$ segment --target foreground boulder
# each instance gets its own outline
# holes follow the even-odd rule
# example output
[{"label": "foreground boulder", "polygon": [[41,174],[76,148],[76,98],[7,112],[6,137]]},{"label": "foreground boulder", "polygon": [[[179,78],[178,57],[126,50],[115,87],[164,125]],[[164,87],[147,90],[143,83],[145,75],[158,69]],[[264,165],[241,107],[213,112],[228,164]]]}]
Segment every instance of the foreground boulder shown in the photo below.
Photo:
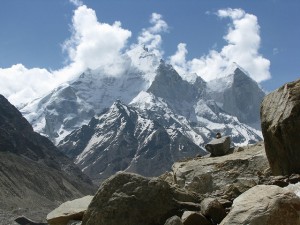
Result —
[{"label": "foreground boulder", "polygon": [[214,139],[208,143],[205,147],[206,150],[211,153],[211,156],[221,156],[225,155],[229,152],[230,148],[230,142],[231,144],[230,137],[227,136],[219,138],[215,139]]},{"label": "foreground boulder", "polygon": [[200,201],[195,195],[192,195],[180,189],[170,186],[167,182],[157,178],[146,178],[135,174],[125,173],[118,173],[102,183],[99,189],[84,215],[83,225],[142,225],[163,225],[167,219],[174,215],[181,216],[184,210],[199,210],[200,208],[198,204]]},{"label": "foreground boulder", "polygon": [[239,225],[243,224],[252,225],[294,225],[300,225],[300,198],[293,193],[277,186],[271,185],[257,185],[244,193],[234,200],[232,209],[230,212],[221,223],[221,225]]},{"label": "foreground boulder", "polygon": [[293,173],[300,173],[300,140],[299,136],[300,132],[300,80],[294,82],[288,83],[266,96],[263,101],[261,108],[261,114],[262,132],[264,137],[266,153],[270,164],[271,169],[274,175],[289,175]]},{"label": "foreground boulder", "polygon": [[82,220],[84,214],[92,200],[93,196],[85,196],[85,197],[71,201],[68,201],[62,204],[57,208],[51,212],[47,215],[47,222],[51,225],[64,225],[68,224],[69,221],[74,220]]}]

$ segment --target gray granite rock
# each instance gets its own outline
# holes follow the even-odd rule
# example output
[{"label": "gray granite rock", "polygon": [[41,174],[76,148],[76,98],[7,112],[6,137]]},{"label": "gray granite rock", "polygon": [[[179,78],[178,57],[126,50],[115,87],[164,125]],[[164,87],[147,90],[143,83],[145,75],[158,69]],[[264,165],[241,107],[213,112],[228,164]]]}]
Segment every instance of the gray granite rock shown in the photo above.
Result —
[{"label": "gray granite rock", "polygon": [[157,178],[146,178],[135,174],[125,173],[118,173],[103,182],[87,210],[84,216],[82,225],[142,225],[164,224],[167,219],[173,215],[180,215],[183,211],[200,209],[200,204],[194,204],[200,201],[198,197],[178,188],[170,186],[167,182]]},{"label": "gray granite rock", "polygon": [[261,108],[261,119],[262,131],[264,138],[266,152],[273,175],[289,175],[293,173],[300,173],[300,149],[299,151],[300,142],[300,80],[288,83],[266,96],[263,101]]},{"label": "gray granite rock", "polygon": [[212,154],[210,155],[212,156],[221,156],[225,155],[229,152],[230,148],[231,141],[229,136],[225,136],[223,137],[211,140],[208,144],[205,145],[205,149]]},{"label": "gray granite rock", "polygon": [[271,185],[257,185],[244,193],[234,200],[232,209],[229,213],[221,223],[221,225],[239,225],[243,224],[252,225],[289,225],[287,224],[300,225],[300,198],[293,193],[277,186]]}]

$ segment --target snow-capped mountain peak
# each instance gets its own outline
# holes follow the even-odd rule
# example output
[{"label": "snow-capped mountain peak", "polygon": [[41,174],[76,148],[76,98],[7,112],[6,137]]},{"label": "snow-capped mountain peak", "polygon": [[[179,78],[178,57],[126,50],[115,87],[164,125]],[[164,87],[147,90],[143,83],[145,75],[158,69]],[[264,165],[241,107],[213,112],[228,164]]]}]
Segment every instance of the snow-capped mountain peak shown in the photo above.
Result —
[{"label": "snow-capped mountain peak", "polygon": [[214,137],[217,132],[231,136],[234,145],[253,143],[261,139],[261,132],[249,126],[249,124],[255,126],[259,119],[259,106],[264,94],[256,83],[236,65],[229,69],[229,75],[214,81],[206,82],[198,76],[193,82],[189,82],[181,77],[173,67],[157,57],[142,46],[136,46],[123,55],[127,65],[118,76],[111,76],[100,69],[87,71],[72,81],[59,87],[43,98],[36,101],[20,109],[32,124],[35,130],[49,137],[80,166],[83,171],[97,180],[101,180],[120,170],[140,173],[149,176],[154,176],[169,169],[174,161],[199,154],[205,154],[204,145]]}]

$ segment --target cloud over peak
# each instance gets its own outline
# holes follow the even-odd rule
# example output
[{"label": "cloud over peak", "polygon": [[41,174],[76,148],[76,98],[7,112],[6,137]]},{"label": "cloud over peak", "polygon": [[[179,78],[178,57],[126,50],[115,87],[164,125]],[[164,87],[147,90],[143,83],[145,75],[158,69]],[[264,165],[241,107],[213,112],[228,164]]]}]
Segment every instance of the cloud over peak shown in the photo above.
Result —
[{"label": "cloud over peak", "polygon": [[[54,71],[48,71],[47,69],[35,68],[28,69],[20,63],[9,68],[0,68],[0,90],[11,102],[17,105],[28,102],[34,99],[46,94],[62,83],[70,80],[83,72],[87,69],[99,69],[108,75],[121,75],[128,65],[135,65],[139,66],[139,63],[134,63],[134,57],[129,58],[123,57],[126,52],[130,57],[130,51],[133,55],[137,46],[146,48],[149,53],[156,56],[158,60],[162,58],[164,52],[162,48],[162,33],[169,31],[169,27],[163,16],[157,13],[152,13],[149,20],[150,26],[142,29],[136,41],[132,41],[128,47],[129,40],[132,35],[131,31],[122,27],[121,22],[117,21],[112,24],[103,23],[98,20],[96,13],[93,9],[89,8],[79,0],[70,0],[70,2],[76,6],[72,19],[71,28],[72,32],[70,37],[62,45],[63,49],[67,54],[67,65],[61,69]],[[228,26],[227,34],[223,38],[227,43],[220,51],[212,50],[207,54],[187,61],[188,49],[185,43],[178,44],[176,53],[168,57],[168,60],[181,75],[195,73],[207,80],[211,80],[219,76],[223,70],[234,62],[236,62],[242,67],[247,70],[253,79],[259,82],[270,78],[269,68],[270,62],[259,53],[260,43],[260,29],[256,16],[245,12],[241,9],[223,9],[218,11],[215,15],[222,19],[230,19]]]},{"label": "cloud over peak", "polygon": [[241,9],[233,9],[230,8],[218,10],[216,14],[218,17],[223,19],[228,18],[232,20],[228,25],[228,29],[227,34],[223,37],[227,44],[220,51],[210,50],[208,54],[200,57],[189,60],[186,60],[186,56],[188,52],[185,44],[182,43],[178,45],[176,53],[169,58],[170,63],[179,71],[183,74],[196,73],[205,80],[208,81],[219,77],[226,68],[235,62],[248,71],[252,79],[259,82],[269,79],[270,77],[269,69],[270,65],[270,61],[264,58],[259,52],[261,42],[260,35],[260,29],[256,16],[248,13]]},{"label": "cloud over peak", "polygon": [[118,21],[111,25],[104,23],[98,22],[95,11],[84,5],[76,8],[72,21],[72,36],[63,44],[63,49],[68,52],[69,60],[73,63],[81,65],[84,69],[88,68],[93,69],[100,67],[106,67],[119,60],[120,53],[123,48],[125,48],[128,38],[131,37],[131,31],[121,28],[121,23]]},{"label": "cloud over peak", "polygon": [[[161,33],[163,32],[167,32],[169,28],[167,23],[163,20],[162,15],[161,15],[157,13],[152,13],[151,17],[149,22],[153,25],[152,26],[148,28],[144,28],[138,38],[138,45],[141,45],[146,47],[149,51],[153,53],[159,57],[162,57],[163,53],[162,49],[161,48],[162,40]],[[134,44],[133,47],[135,46]]]}]

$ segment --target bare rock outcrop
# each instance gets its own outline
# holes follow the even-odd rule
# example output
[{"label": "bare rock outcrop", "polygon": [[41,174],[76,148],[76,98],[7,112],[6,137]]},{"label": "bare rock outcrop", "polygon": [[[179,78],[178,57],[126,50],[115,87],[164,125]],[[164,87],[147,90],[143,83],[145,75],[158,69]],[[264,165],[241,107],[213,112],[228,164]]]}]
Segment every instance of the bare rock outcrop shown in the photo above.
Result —
[{"label": "bare rock outcrop", "polygon": [[135,174],[127,173],[118,173],[102,183],[99,189],[88,208],[83,219],[83,225],[142,225],[159,225],[164,224],[167,219],[175,215],[181,216],[184,211],[192,211],[199,210],[200,208],[199,204],[194,204],[201,201],[197,197],[185,191],[171,186],[167,182],[157,178],[146,178]]},{"label": "bare rock outcrop", "polygon": [[293,173],[300,173],[300,140],[299,136],[300,130],[300,79],[286,84],[268,95],[264,99],[261,108],[261,118],[262,132],[264,137],[266,153],[270,164],[271,169],[274,175],[289,175]]},{"label": "bare rock outcrop", "polygon": [[232,200],[239,195],[260,182],[260,177],[269,167],[263,144],[261,141],[255,145],[247,147],[244,147],[244,151],[238,152],[220,157],[209,157],[195,158],[191,160],[175,163],[172,168],[174,177],[174,181],[178,186],[186,189],[192,191],[210,196],[225,197],[230,200]]},{"label": "bare rock outcrop", "polygon": [[285,225],[289,224],[298,225],[300,224],[300,198],[295,194],[277,186],[271,185],[257,185],[244,193],[234,200],[232,209],[230,212],[221,223],[221,225],[239,225],[243,224],[252,225]]}]

